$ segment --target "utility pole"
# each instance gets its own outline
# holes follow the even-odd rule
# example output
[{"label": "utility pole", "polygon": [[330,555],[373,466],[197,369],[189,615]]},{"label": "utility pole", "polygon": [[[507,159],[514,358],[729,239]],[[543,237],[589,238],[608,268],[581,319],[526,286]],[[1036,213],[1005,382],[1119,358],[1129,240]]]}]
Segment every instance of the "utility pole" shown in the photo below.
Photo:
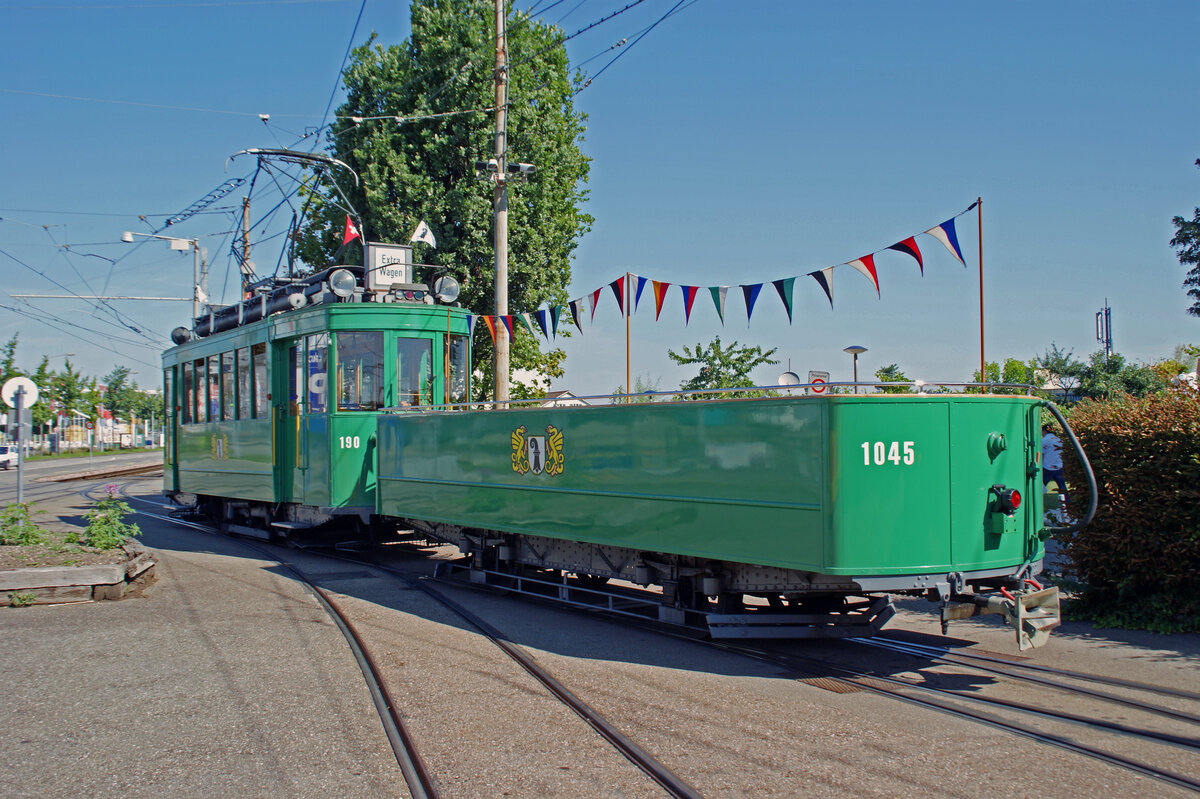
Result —
[{"label": "utility pole", "polygon": [[[506,32],[505,0],[495,0],[496,43],[495,48],[495,139],[494,154],[497,168],[494,189],[494,242],[495,264],[494,291],[496,316],[501,317],[508,315],[508,255],[507,248],[508,226],[507,191],[507,144],[506,139],[508,74]],[[505,403],[509,398],[510,353],[507,326],[497,323],[495,343],[495,401]]]},{"label": "utility pole", "polygon": [[249,261],[250,253],[249,232],[249,207],[250,203],[249,196],[243,197],[242,212],[242,293],[245,294],[248,281]]}]

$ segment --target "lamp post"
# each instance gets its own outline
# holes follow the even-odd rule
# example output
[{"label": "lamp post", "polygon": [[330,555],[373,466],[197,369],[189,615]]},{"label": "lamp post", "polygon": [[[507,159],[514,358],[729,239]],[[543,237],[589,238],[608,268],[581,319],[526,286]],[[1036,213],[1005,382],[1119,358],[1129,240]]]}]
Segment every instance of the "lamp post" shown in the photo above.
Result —
[{"label": "lamp post", "polygon": [[858,394],[857,381],[857,361],[860,354],[867,351],[867,348],[859,345],[854,345],[843,349],[843,351],[852,355],[853,372],[854,394]]},{"label": "lamp post", "polygon": [[[207,269],[206,258],[202,268],[202,255],[198,239],[181,238],[126,231],[121,234],[121,241],[131,244],[134,240],[133,236],[138,236],[168,241],[172,250],[184,252],[192,248],[194,257],[194,277],[192,303],[193,307],[192,316],[193,320],[200,316],[199,310],[201,294],[205,294],[205,301],[207,301]],[[203,275],[204,291],[201,290]]]}]

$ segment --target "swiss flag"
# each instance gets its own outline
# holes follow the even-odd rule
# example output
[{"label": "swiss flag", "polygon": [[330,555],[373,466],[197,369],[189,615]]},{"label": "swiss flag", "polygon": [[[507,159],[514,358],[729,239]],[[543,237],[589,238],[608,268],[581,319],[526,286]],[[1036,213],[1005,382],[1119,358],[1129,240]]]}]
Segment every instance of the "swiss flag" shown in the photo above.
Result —
[{"label": "swiss flag", "polygon": [[347,244],[353,240],[361,238],[361,234],[348,214],[347,214],[346,219],[343,245]]}]

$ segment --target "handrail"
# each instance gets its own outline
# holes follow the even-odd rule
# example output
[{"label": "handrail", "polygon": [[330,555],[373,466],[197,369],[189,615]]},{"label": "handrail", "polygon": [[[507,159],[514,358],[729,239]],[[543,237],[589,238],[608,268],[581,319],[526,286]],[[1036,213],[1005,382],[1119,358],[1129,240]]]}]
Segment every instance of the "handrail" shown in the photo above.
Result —
[{"label": "handrail", "polygon": [[[1004,383],[948,382],[915,380],[891,382],[829,382],[787,385],[773,385],[655,392],[651,391],[633,394],[622,393],[576,396],[566,398],[546,397],[524,399],[492,400],[409,406],[392,406],[381,408],[380,412],[397,413],[423,413],[462,410],[502,410],[517,407],[541,407],[568,408],[598,400],[607,400],[609,404],[624,404],[631,400],[638,403],[673,402],[696,396],[757,393],[766,391],[786,392],[789,397],[793,391],[815,389],[823,393],[829,388],[909,388],[915,395],[929,395],[947,393],[959,394],[964,392],[943,392],[934,390],[948,387],[967,388],[977,387],[992,390],[998,388],[1023,389],[1028,396],[1037,388],[1031,384]],[[746,400],[779,398],[775,395],[771,397],[750,396],[737,398]],[[853,393],[836,395],[840,397],[854,397]],[[857,395],[862,397],[879,395],[875,393]]]}]

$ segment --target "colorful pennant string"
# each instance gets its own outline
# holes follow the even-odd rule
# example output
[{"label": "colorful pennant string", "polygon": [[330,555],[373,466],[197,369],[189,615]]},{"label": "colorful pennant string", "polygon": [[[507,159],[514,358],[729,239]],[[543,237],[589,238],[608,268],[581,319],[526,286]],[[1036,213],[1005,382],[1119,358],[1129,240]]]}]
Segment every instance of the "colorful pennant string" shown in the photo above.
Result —
[{"label": "colorful pennant string", "polygon": [[492,316],[484,316],[483,318],[488,328],[493,344],[495,344],[496,338],[496,317]]},{"label": "colorful pennant string", "polygon": [[604,291],[603,287],[601,287],[592,292],[591,297],[591,318],[594,324],[594,318],[599,299]]},{"label": "colorful pennant string", "polygon": [[726,299],[728,287],[718,286],[709,288],[712,295],[715,306],[722,325],[724,324],[724,315]]},{"label": "colorful pennant string", "polygon": [[635,297],[634,310],[636,311],[640,303],[640,299],[643,291],[648,281],[647,278],[640,276],[635,276],[637,279],[637,283]]},{"label": "colorful pennant string", "polygon": [[793,320],[793,291],[796,277],[772,281],[786,309],[789,322],[790,325]]},{"label": "colorful pennant string", "polygon": [[965,262],[962,255],[957,238],[954,219],[952,218],[939,225],[924,232],[932,236],[942,243],[946,248],[953,255],[965,266]]},{"label": "colorful pennant string", "polygon": [[685,305],[685,327],[690,320],[690,315],[695,298],[700,287],[694,286],[680,285],[682,291]]},{"label": "colorful pennant string", "polygon": [[827,267],[827,268],[809,273],[809,276],[813,277],[821,287],[825,293],[830,303],[831,308],[833,307],[832,290],[832,277],[833,267]]},{"label": "colorful pennant string", "polygon": [[540,309],[533,314],[544,338],[548,340],[550,339],[547,326],[547,310]]},{"label": "colorful pennant string", "polygon": [[741,286],[746,304],[748,327],[753,311],[753,309],[763,284],[744,285]]},{"label": "colorful pennant string", "polygon": [[655,298],[656,311],[655,318],[657,321],[661,313],[667,290],[671,284],[666,282],[662,282],[656,280],[652,281]]},{"label": "colorful pennant string", "polygon": [[878,278],[874,263],[874,254],[863,257],[847,263],[850,266],[866,276],[873,284],[877,291],[877,295],[881,296],[879,287]]},{"label": "colorful pennant string", "polygon": [[611,282],[609,286],[612,290],[616,299],[620,311],[623,317],[625,314],[624,292],[625,288],[625,277],[621,277]]},{"label": "colorful pennant string", "polygon": [[915,259],[919,265],[922,276],[923,274],[923,259],[914,237],[911,236],[906,239],[890,246],[887,249],[906,253]]}]

